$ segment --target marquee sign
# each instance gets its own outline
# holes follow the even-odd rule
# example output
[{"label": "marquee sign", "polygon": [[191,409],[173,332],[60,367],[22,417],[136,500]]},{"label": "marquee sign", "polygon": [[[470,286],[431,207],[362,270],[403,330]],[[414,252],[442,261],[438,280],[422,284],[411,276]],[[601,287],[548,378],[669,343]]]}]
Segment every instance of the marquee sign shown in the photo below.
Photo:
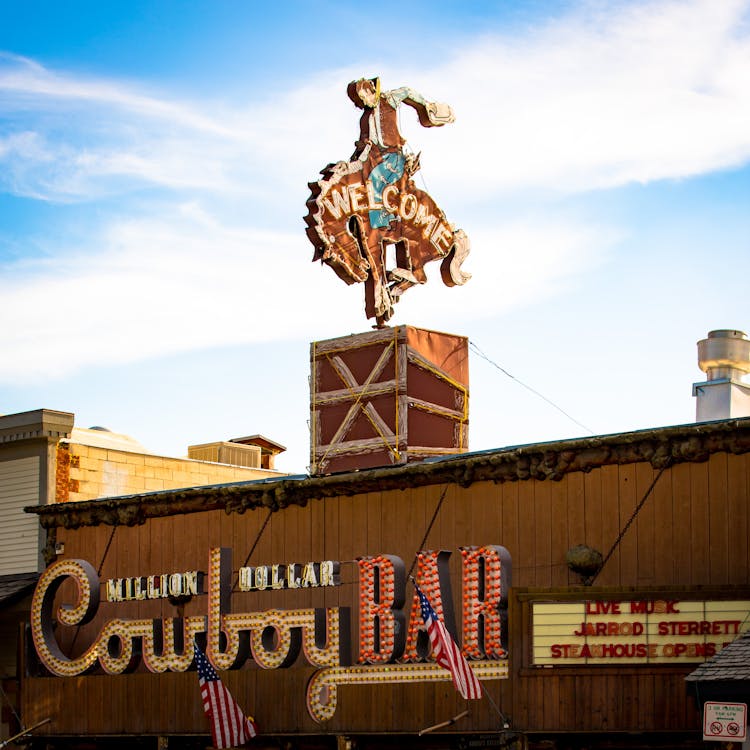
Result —
[{"label": "marquee sign", "polygon": [[536,666],[663,663],[668,664],[698,662],[708,659],[750,627],[750,601],[695,601],[664,599],[641,600],[606,600],[532,603],[533,629],[532,660]]},{"label": "marquee sign", "polygon": [[[307,202],[306,233],[315,249],[313,260],[325,262],[348,284],[364,282],[366,317],[375,319],[379,328],[392,316],[393,306],[408,288],[426,282],[425,263],[441,259],[441,276],[447,286],[462,285],[471,276],[460,269],[471,248],[464,230],[456,229],[428,193],[415,187],[413,177],[420,167],[419,157],[404,152],[405,141],[398,129],[398,107],[403,103],[415,109],[424,127],[440,126],[454,122],[453,112],[447,104],[428,101],[419,93],[407,87],[381,92],[379,78],[358,80],[349,84],[347,93],[356,106],[364,111],[360,121],[360,136],[351,160],[328,165],[321,173],[323,179],[310,183],[311,195]],[[392,248],[395,256],[393,264],[389,254]]]},{"label": "marquee sign", "polygon": [[[195,571],[100,581],[91,563],[81,559],[59,560],[42,573],[32,600],[31,625],[32,637],[39,660],[52,676],[74,677],[96,669],[113,676],[141,668],[154,673],[188,671],[193,665],[192,642],[197,639],[216,670],[239,669],[251,661],[259,669],[279,669],[301,661],[318,668],[307,686],[307,707],[315,721],[325,721],[335,714],[338,685],[436,681],[451,680],[450,673],[433,662],[416,593],[407,601],[404,562],[392,554],[358,558],[359,589],[357,627],[358,641],[354,665],[349,641],[353,630],[348,607],[231,612],[232,576],[231,549],[213,548],[209,553],[207,573]],[[503,546],[461,547],[462,607],[460,622],[462,649],[480,680],[508,677],[506,636],[510,557]],[[206,596],[206,614],[178,618],[138,619],[113,618],[103,624],[97,636],[75,657],[64,653],[57,636],[59,628],[78,627],[96,618],[100,603],[100,588],[109,602],[156,599],[165,595]],[[248,591],[339,586],[339,562],[325,562],[241,568],[238,577]],[[425,550],[418,555],[416,581],[450,631],[456,633],[448,568],[449,552]],[[61,585],[71,580],[75,588],[75,602],[60,602]]]}]

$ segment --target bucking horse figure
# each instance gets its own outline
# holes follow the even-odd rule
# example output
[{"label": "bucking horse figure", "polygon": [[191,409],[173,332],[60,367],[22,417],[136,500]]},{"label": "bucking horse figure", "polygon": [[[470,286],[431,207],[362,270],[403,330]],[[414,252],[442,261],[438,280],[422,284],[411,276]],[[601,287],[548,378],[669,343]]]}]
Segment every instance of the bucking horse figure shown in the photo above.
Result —
[{"label": "bucking horse figure", "polygon": [[354,81],[348,85],[347,93],[356,106],[364,110],[360,122],[360,136],[351,159],[328,165],[321,173],[323,179],[310,183],[311,195],[307,202],[306,233],[315,248],[313,260],[327,263],[348,284],[365,282],[365,314],[380,328],[392,317],[394,305],[409,287],[427,282],[424,264],[441,258],[441,278],[447,286],[463,285],[471,276],[460,268],[471,248],[464,230],[454,228],[428,193],[415,187],[412,177],[419,168],[419,156],[404,153],[405,140],[398,130],[397,109],[403,102],[416,110],[421,124],[427,128],[454,122],[453,112],[447,104],[426,101],[420,94],[407,87],[381,93],[379,78]]}]

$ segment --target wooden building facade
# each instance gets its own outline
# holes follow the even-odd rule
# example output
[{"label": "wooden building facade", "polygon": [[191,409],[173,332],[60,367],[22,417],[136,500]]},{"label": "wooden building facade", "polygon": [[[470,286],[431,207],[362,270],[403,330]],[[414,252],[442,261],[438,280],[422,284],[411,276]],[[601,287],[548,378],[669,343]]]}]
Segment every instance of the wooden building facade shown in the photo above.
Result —
[{"label": "wooden building facade", "polygon": [[[33,740],[39,747],[128,746],[207,747],[209,732],[190,655],[192,637],[217,656],[220,678],[261,729],[253,744],[268,748],[493,747],[701,747],[701,713],[685,686],[685,675],[750,627],[750,418],[472,453],[413,464],[316,477],[301,476],[33,508],[57,557],[37,587],[26,644],[21,707],[26,726],[51,718]],[[425,651],[409,571],[438,605],[481,679],[486,698],[465,702]],[[87,587],[79,560],[88,561],[89,582],[102,598],[86,623],[80,597]]]}]

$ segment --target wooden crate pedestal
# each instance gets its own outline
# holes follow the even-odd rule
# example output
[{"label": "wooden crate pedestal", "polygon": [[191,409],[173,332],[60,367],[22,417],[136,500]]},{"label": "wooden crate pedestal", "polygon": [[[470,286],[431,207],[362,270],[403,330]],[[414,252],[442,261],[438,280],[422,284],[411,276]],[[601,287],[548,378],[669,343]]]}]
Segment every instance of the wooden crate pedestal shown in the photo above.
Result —
[{"label": "wooden crate pedestal", "polygon": [[399,326],[311,343],[311,439],[310,462],[313,475],[409,463],[435,456],[460,453],[468,451],[468,338],[407,326]]}]

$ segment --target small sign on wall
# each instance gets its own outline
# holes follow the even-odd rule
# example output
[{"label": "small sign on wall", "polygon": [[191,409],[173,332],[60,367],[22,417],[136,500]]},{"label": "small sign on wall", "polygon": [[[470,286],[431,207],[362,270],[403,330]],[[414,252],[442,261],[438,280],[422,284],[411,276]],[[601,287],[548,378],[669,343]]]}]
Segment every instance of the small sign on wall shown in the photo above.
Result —
[{"label": "small sign on wall", "polygon": [[710,741],[744,742],[747,737],[747,703],[733,703],[705,702],[704,707],[703,739]]}]

